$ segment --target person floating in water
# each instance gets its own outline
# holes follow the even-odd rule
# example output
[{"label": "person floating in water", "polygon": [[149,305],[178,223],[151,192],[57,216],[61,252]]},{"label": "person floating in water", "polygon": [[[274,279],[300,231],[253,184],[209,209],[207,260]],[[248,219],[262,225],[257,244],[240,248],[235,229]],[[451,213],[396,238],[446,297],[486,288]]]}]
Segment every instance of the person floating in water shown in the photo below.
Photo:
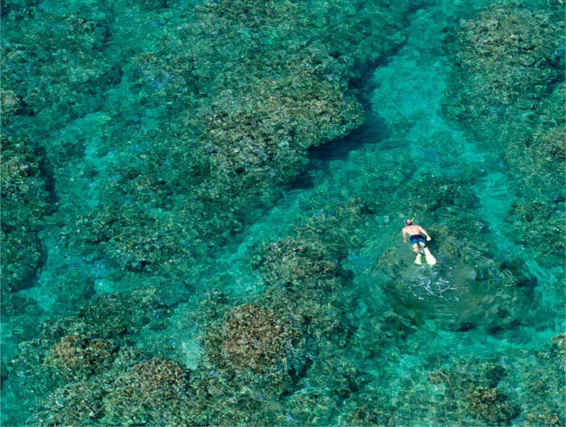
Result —
[{"label": "person floating in water", "polygon": [[426,242],[431,240],[431,238],[425,229],[418,225],[413,223],[413,219],[406,219],[404,222],[404,226],[402,230],[403,239],[406,244],[409,241],[416,256],[415,263],[420,265],[422,262],[422,254],[424,253],[427,264],[432,265],[436,265],[436,260],[427,247]]}]

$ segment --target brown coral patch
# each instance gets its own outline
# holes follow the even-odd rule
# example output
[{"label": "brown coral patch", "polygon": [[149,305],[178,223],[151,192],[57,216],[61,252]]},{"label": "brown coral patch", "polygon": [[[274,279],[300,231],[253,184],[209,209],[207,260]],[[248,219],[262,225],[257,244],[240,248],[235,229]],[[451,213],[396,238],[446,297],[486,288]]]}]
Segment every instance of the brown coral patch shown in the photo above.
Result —
[{"label": "brown coral patch", "polygon": [[319,242],[299,239],[287,238],[282,240],[268,245],[265,249],[264,255],[261,261],[255,266],[259,267],[265,280],[271,284],[286,283],[294,283],[324,279],[328,279],[334,277],[338,274],[339,268],[336,263],[326,258],[326,248]]},{"label": "brown coral patch", "polygon": [[498,392],[497,388],[492,388],[480,386],[473,389],[466,397],[469,411],[475,414],[486,421],[501,423],[513,418],[517,411],[507,400],[506,396]]},{"label": "brown coral patch", "polygon": [[315,60],[307,57],[300,60],[298,64],[289,64],[285,72],[288,76],[260,79],[249,84],[245,91],[226,90],[220,94],[210,108],[203,112],[205,130],[201,136],[203,145],[215,153],[212,160],[215,164],[214,173],[217,179],[232,179],[235,175],[248,176],[254,184],[261,184],[258,176],[274,168],[272,176],[276,181],[285,182],[301,168],[301,158],[306,148],[323,143],[346,134],[363,122],[363,111],[359,103],[345,96],[341,88],[315,75],[316,69]]},{"label": "brown coral patch", "polygon": [[129,370],[121,375],[112,383],[110,392],[104,398],[105,421],[121,424],[144,424],[155,425],[161,423],[168,425],[180,425],[188,410],[189,399],[186,394],[188,390],[188,372],[177,362],[166,359],[156,358],[136,364]]},{"label": "brown coral patch", "polygon": [[218,350],[223,361],[238,369],[252,369],[256,371],[260,371],[267,367],[271,366],[285,357],[293,347],[293,342],[298,333],[291,326],[275,313],[250,304],[246,304],[237,307],[225,317],[222,333],[222,341]]},{"label": "brown coral patch", "polygon": [[114,357],[115,349],[114,345],[109,341],[102,339],[88,339],[76,334],[63,337],[51,347],[46,359],[46,365],[54,368],[65,376],[76,377],[83,377],[99,371],[104,367],[110,365]]}]

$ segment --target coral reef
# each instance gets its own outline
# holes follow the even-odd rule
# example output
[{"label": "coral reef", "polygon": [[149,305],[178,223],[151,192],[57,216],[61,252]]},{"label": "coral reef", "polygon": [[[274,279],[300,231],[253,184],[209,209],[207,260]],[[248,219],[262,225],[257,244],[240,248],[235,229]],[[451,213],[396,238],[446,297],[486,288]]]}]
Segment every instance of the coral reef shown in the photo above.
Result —
[{"label": "coral reef", "polygon": [[[157,273],[164,275],[175,273],[180,275],[183,270],[183,263],[190,263],[198,253],[196,242],[197,231],[189,225],[193,221],[191,217],[185,218],[183,210],[177,210],[173,212],[156,208],[145,210],[141,209],[143,205],[135,202],[128,205],[124,205],[119,209],[115,201],[116,193],[112,193],[113,204],[109,204],[104,208],[78,220],[75,226],[78,238],[87,240],[80,245],[98,243],[100,253],[112,260],[121,268],[136,272]],[[139,186],[139,194],[144,190]],[[135,185],[135,181],[130,182]]]},{"label": "coral reef", "polygon": [[479,361],[472,361],[468,363],[462,362],[428,373],[428,380],[433,384],[441,384],[445,387],[442,393],[443,397],[438,404],[446,410],[445,421],[464,422],[470,415],[476,422],[491,423],[499,425],[508,424],[511,419],[517,417],[519,410],[498,387],[503,377],[507,374],[506,370],[497,364]]},{"label": "coral reef", "polygon": [[481,325],[490,333],[498,333],[515,328],[524,321],[525,312],[530,310],[532,303],[532,291],[537,281],[525,271],[523,263],[501,256],[489,236],[490,230],[487,223],[479,218],[476,211],[480,203],[472,189],[475,178],[455,179],[424,174],[408,183],[395,200],[399,211],[409,212],[416,217],[417,222],[423,224],[434,239],[428,244],[433,254],[440,260],[440,264],[432,270],[415,270],[413,254],[402,245],[400,237],[396,237],[398,245],[385,249],[377,258],[376,270],[388,276],[388,284],[382,287],[392,299],[391,303],[404,312],[403,307],[417,305],[417,311],[434,320],[439,328],[459,331],[472,329]]},{"label": "coral reef", "polygon": [[[432,371],[428,374],[428,380],[433,384],[442,385],[442,389],[438,389],[444,397],[439,402],[445,412],[446,421],[463,422],[470,416],[477,422],[500,425],[508,424],[513,420],[519,423],[524,422],[545,425],[560,425],[563,421],[563,411],[564,403],[560,396],[564,383],[564,366],[552,347],[543,346],[537,350],[529,352],[522,351],[520,357],[498,359],[461,361]],[[509,361],[504,368],[498,360]]]},{"label": "coral reef", "polygon": [[264,372],[271,369],[273,365],[282,363],[290,357],[298,343],[298,332],[289,321],[270,311],[251,304],[245,304],[234,308],[226,314],[223,322],[210,325],[206,332],[203,343],[207,351],[208,357],[220,366],[238,370],[250,369],[256,372]]},{"label": "coral reef", "polygon": [[560,360],[554,347],[543,345],[532,351],[516,350],[521,355],[509,352],[493,354],[486,358],[477,357],[467,358],[458,355],[430,354],[428,360],[421,365],[413,367],[405,366],[404,371],[407,376],[401,383],[393,387],[386,379],[376,378],[360,386],[360,390],[344,403],[342,422],[354,425],[376,424],[393,426],[413,423],[416,418],[420,423],[447,425],[507,425],[514,424],[541,425],[560,425],[563,421],[564,404],[561,391],[564,383],[564,366],[560,367]]},{"label": "coral reef", "polygon": [[[5,425],[413,425],[564,424],[564,336],[558,334],[547,347],[539,343],[560,328],[548,314],[549,286],[526,273],[523,256],[513,260],[496,241],[500,231],[516,243],[535,249],[540,265],[554,264],[564,250],[563,227],[564,104],[562,25],[556,0],[547,9],[497,3],[476,14],[469,5],[408,0],[368,2],[363,0],[292,1],[208,0],[197,3],[173,0],[129,0],[114,2],[3,0],[2,123],[8,137],[2,143],[2,248],[8,285],[2,292],[2,321],[19,352],[2,368],[3,402],[8,401]],[[446,25],[438,38],[448,42],[455,68],[444,114],[461,120],[486,144],[485,163],[453,166],[470,154],[448,126],[424,146],[418,120],[408,116],[392,124],[378,117],[378,104],[367,135],[341,140],[365,122],[364,97],[380,80],[366,82],[368,73],[397,49],[405,52],[407,34],[443,14],[443,20],[466,8],[452,42]],[[497,231],[481,215],[487,207],[475,192],[484,172],[480,164],[507,172],[519,193]],[[413,265],[414,254],[400,242],[401,215],[414,216],[434,237],[429,246],[440,262],[432,269]],[[424,50],[390,59],[403,67],[445,66],[426,38]],[[244,232],[284,195],[285,200],[248,234]],[[293,231],[268,230],[281,215]],[[334,150],[316,149],[332,141],[342,146],[339,157]],[[318,188],[300,188],[309,178]],[[351,168],[326,174],[334,166]]]},{"label": "coral reef", "polygon": [[502,424],[513,418],[518,411],[510,405],[506,396],[501,394],[496,388],[489,388],[480,386],[473,389],[465,398],[467,402],[469,411],[479,418],[490,423]]},{"label": "coral reef", "polygon": [[477,120],[496,119],[511,105],[520,103],[525,111],[533,108],[537,99],[543,98],[548,86],[557,80],[561,73],[561,67],[552,59],[559,48],[563,31],[563,22],[557,13],[547,10],[532,10],[519,4],[495,4],[481,11],[475,16],[462,22],[457,36],[458,44],[455,54],[455,58],[465,77],[465,82],[468,89],[456,98],[460,108]]},{"label": "coral reef", "polygon": [[[63,325],[68,324],[72,325],[71,330],[80,325],[88,331],[89,335],[104,338],[112,338],[116,339],[137,333],[154,319],[156,315],[171,309],[176,304],[180,302],[174,295],[170,301],[167,289],[147,288],[121,293],[100,295],[91,302],[80,309],[77,315],[69,317],[63,321]],[[57,323],[47,329],[46,333],[58,335],[65,326],[61,328]]]},{"label": "coral reef", "polygon": [[285,380],[281,375],[248,375],[241,372],[224,372],[220,370],[203,367],[191,374],[191,410],[185,422],[191,425],[211,425],[266,424],[271,425],[284,420],[283,412],[284,408],[280,399],[284,392],[288,390],[289,380]]},{"label": "coral reef", "polygon": [[256,260],[255,267],[261,271],[264,278],[269,284],[291,284],[302,287],[310,287],[319,286],[340,273],[338,265],[326,256],[328,249],[321,242],[301,239],[286,238],[286,239],[267,245],[260,260]]},{"label": "coral reef", "polygon": [[336,417],[335,408],[354,396],[360,391],[369,380],[369,376],[361,369],[356,366],[356,362],[347,357],[348,348],[338,349],[334,346],[321,344],[317,349],[318,355],[309,367],[308,374],[298,382],[295,391],[289,398],[287,409],[287,414],[295,423],[305,425],[330,424]]},{"label": "coral reef", "polygon": [[370,387],[367,387],[356,394],[353,399],[346,400],[346,406],[344,414],[341,418],[341,423],[345,425],[357,426],[380,425],[387,426],[392,424],[390,421],[395,410],[391,406],[387,397],[381,395],[380,391]]},{"label": "coral reef", "polygon": [[371,226],[371,220],[377,209],[372,196],[371,201],[362,198],[356,197],[328,205],[312,206],[313,214],[300,224],[295,227],[296,238],[318,242],[323,245],[330,258],[341,260],[352,250],[359,247],[363,241],[363,230]]},{"label": "coral reef", "polygon": [[[535,11],[513,5],[496,4],[482,11],[474,18],[466,20],[461,23],[460,42],[463,47],[460,53],[460,63],[473,75],[481,75],[481,88],[478,92],[487,96],[491,96],[504,105],[511,104],[528,93],[531,96],[539,96],[545,85],[554,80],[557,70],[553,67],[552,54],[559,48],[561,30],[560,21],[548,11]],[[472,86],[471,90],[476,92],[476,88]]]},{"label": "coral reef", "polygon": [[[348,12],[348,19],[335,21],[335,11],[342,10],[343,3],[310,7],[290,2],[269,2],[258,6],[246,1],[207,2],[181,12],[182,24],[169,26],[154,34],[150,42],[133,46],[137,51],[126,60],[121,70],[137,96],[124,99],[119,96],[120,88],[109,90],[109,98],[122,106],[103,109],[105,115],[115,120],[104,122],[102,134],[93,147],[82,146],[101,160],[89,170],[95,177],[90,206],[73,197],[65,201],[65,233],[71,246],[113,261],[119,267],[135,272],[180,277],[189,275],[193,266],[247,226],[280,196],[283,188],[305,168],[308,148],[345,136],[364,121],[364,110],[356,98],[355,84],[365,63],[374,61],[403,42],[399,30],[411,6],[404,3],[393,9],[385,5],[367,5],[361,2]],[[363,27],[366,19],[361,15],[384,21],[384,27],[370,34],[347,30]],[[62,162],[69,161],[71,152],[51,156]],[[346,38],[329,37],[329,31],[337,31],[337,26]],[[117,34],[128,32],[117,23],[110,28]],[[148,112],[143,118],[134,113],[135,109]],[[125,122],[127,139],[123,128],[115,126]],[[99,164],[109,162],[102,172]]]},{"label": "coral reef", "polygon": [[103,401],[104,391],[102,387],[86,381],[72,382],[59,388],[45,398],[42,409],[38,411],[27,421],[34,425],[44,426],[63,425],[71,426],[89,424],[96,424],[103,414]]},{"label": "coral reef", "polygon": [[550,340],[550,344],[529,355],[518,360],[517,376],[526,391],[521,402],[521,407],[528,423],[543,425],[561,425],[566,422],[565,407],[563,395],[566,384],[566,358],[564,348],[564,333],[557,335]]},{"label": "coral reef", "polygon": [[127,371],[118,376],[109,386],[108,393],[104,396],[103,403],[104,414],[103,423],[120,424],[149,424],[162,423],[166,425],[178,425],[183,423],[190,400],[188,393],[189,381],[189,373],[179,363],[165,359],[152,359],[134,365]]},{"label": "coral reef", "polygon": [[499,127],[502,131],[502,139],[506,147],[505,159],[516,176],[516,186],[520,187],[523,191],[525,198],[532,198],[541,199],[547,202],[554,202],[565,197],[563,186],[564,178],[563,172],[566,160],[563,144],[564,136],[566,132],[566,120],[563,114],[563,106],[566,101],[566,84],[562,82],[555,86],[548,96],[538,102],[533,111],[522,115],[522,126],[512,126],[506,123],[501,123]]},{"label": "coral reef", "polygon": [[115,349],[110,341],[102,339],[85,339],[76,333],[62,338],[52,346],[45,360],[46,365],[54,368],[63,375],[70,378],[75,379],[86,377],[103,369],[107,369],[112,362]]},{"label": "coral reef", "polygon": [[112,380],[116,377],[117,373],[122,372],[145,356],[131,350],[132,336],[140,332],[143,327],[150,324],[161,313],[167,310],[177,302],[177,297],[170,298],[164,290],[144,289],[125,293],[101,295],[80,309],[77,314],[43,322],[39,336],[20,344],[18,354],[8,363],[6,374],[10,381],[10,390],[26,402],[30,410],[35,409],[42,398],[75,381],[81,382],[90,381],[96,388],[101,376],[109,375]]},{"label": "coral reef", "polygon": [[520,244],[536,249],[537,261],[543,264],[559,264],[563,258],[565,247],[564,241],[560,237],[564,231],[565,200],[566,195],[564,188],[566,161],[563,148],[563,143],[566,130],[566,123],[563,112],[563,106],[566,101],[566,85],[562,82],[551,94],[538,105],[536,111],[523,132],[519,132],[508,126],[505,130],[508,135],[509,141],[506,159],[516,176],[519,197],[512,206],[507,219],[507,223]]},{"label": "coral reef", "polygon": [[[513,178],[517,199],[507,220],[511,234],[519,245],[529,241],[529,246],[544,255],[537,258],[538,263],[549,265],[556,264],[564,249],[560,241],[564,195],[565,159],[561,144],[565,130],[563,107],[565,101],[564,82],[564,21],[556,7],[535,10],[519,3],[492,5],[462,23],[456,37],[456,42],[450,47],[455,64],[449,95],[446,99],[445,113],[500,154]],[[533,220],[528,213],[534,205],[541,213],[541,220]],[[464,84],[466,91],[460,90]]]},{"label": "coral reef", "polygon": [[325,281],[329,284],[343,273],[340,267],[340,263],[347,254],[349,249],[359,246],[362,241],[362,231],[366,217],[371,215],[374,211],[370,204],[361,199],[352,199],[319,209],[314,215],[310,215],[295,227],[293,235],[258,249],[252,260],[253,267],[260,271],[265,281],[271,285],[279,285],[283,283],[293,284],[303,288],[324,286]]},{"label": "coral reef", "polygon": [[285,183],[296,177],[302,168],[306,157],[305,149],[345,135],[362,123],[364,114],[360,104],[345,96],[340,87],[317,76],[316,59],[307,57],[287,58],[290,64],[287,70],[282,70],[284,77],[256,80],[242,93],[231,90],[223,92],[204,113],[202,121],[205,127],[201,136],[203,145],[214,154],[212,179],[216,182],[227,185],[235,195],[246,190],[246,186],[259,187],[268,179],[273,183]]},{"label": "coral reef", "polygon": [[110,14],[99,7],[81,7],[79,3],[71,5],[64,13],[49,7],[40,8],[35,4],[28,4],[23,7],[14,7],[3,10],[4,23],[3,34],[7,42],[3,45],[3,88],[9,88],[4,97],[7,104],[15,104],[10,99],[17,99],[17,108],[7,120],[8,130],[18,132],[18,125],[25,121],[29,131],[40,133],[63,126],[70,121],[102,106],[104,98],[102,89],[117,81],[119,71],[113,68],[115,55],[105,54]]},{"label": "coral reef", "polygon": [[33,286],[33,278],[42,261],[43,251],[37,234],[43,219],[49,208],[46,182],[40,168],[41,159],[32,142],[26,139],[21,139],[3,136],[1,143],[2,166],[0,176],[2,208],[1,213],[2,251],[2,292],[15,291]]},{"label": "coral reef", "polygon": [[554,260],[559,261],[566,249],[566,243],[559,236],[563,235],[565,224],[565,214],[564,203],[548,203],[538,200],[532,200],[520,199],[513,204],[509,213],[508,222],[516,237],[518,243],[530,247],[537,248],[537,252],[536,259],[544,263]]},{"label": "coral reef", "polygon": [[[237,408],[230,403],[223,411],[210,409],[202,413],[205,402],[200,402],[195,414],[201,422],[222,423],[230,413],[233,420],[251,423],[258,420],[274,424],[294,422],[306,424],[328,422],[334,415],[331,407],[359,389],[365,380],[363,374],[343,359],[354,327],[343,309],[351,299],[346,293],[347,274],[339,266],[348,249],[360,244],[361,225],[370,210],[362,200],[351,200],[328,207],[300,221],[291,235],[276,242],[257,245],[252,264],[262,275],[267,289],[250,303],[234,305],[219,292],[212,293],[204,308],[203,321],[206,328],[203,343],[210,361],[213,375],[205,375],[204,367],[196,377],[209,394],[209,401],[215,401],[222,396],[231,403],[236,397]],[[287,402],[279,400],[282,395],[290,396]],[[243,393],[236,391],[245,384]]]},{"label": "coral reef", "polygon": [[336,261],[328,257],[321,257],[323,247],[320,242],[297,240],[289,238],[266,246],[262,261],[255,265],[260,269],[268,287],[261,300],[262,304],[278,313],[291,317],[306,335],[317,338],[326,337],[330,339],[339,339],[343,330],[341,319],[343,315],[338,293],[344,286],[344,281],[341,277],[341,270],[336,265]]},{"label": "coral reef", "polygon": [[47,395],[41,396],[38,407],[27,421],[35,425],[47,425],[118,424],[153,424],[160,422],[177,425],[187,422],[187,406],[190,402],[189,391],[189,372],[175,361],[159,358],[145,359],[140,353],[125,347],[116,352],[113,364],[105,366],[89,377],[81,380],[77,378],[60,386]]},{"label": "coral reef", "polygon": [[305,334],[319,339],[323,337],[343,344],[348,334],[349,326],[343,311],[349,297],[343,294],[349,275],[340,265],[350,248],[360,244],[364,220],[371,212],[366,203],[358,199],[354,199],[332,205],[314,215],[309,216],[296,226],[292,235],[276,242],[266,244],[257,248],[252,260],[253,267],[260,271],[267,288],[261,299],[262,304],[278,313],[292,316]]},{"label": "coral reef", "polygon": [[278,316],[273,313],[250,304],[236,307],[229,313],[224,323],[221,352],[221,357],[225,362],[238,369],[244,369],[248,368],[258,371],[279,361],[286,358],[287,354],[292,350],[293,342],[298,334]]},{"label": "coral reef", "polygon": [[[456,208],[466,210],[470,210],[478,207],[479,201],[471,189],[472,181],[463,179],[451,179],[444,177],[428,174],[418,179],[413,180],[407,187],[412,196],[408,201],[408,211],[417,213],[434,213],[438,216],[437,210],[451,211]],[[435,192],[424,190],[425,186],[435,188]]]}]

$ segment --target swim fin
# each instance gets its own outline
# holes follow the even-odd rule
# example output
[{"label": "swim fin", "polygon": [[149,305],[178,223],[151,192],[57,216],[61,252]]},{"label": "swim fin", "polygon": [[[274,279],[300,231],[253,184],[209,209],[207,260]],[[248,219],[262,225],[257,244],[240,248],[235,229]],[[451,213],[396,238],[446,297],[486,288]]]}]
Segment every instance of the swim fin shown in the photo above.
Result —
[{"label": "swim fin", "polygon": [[423,249],[425,256],[426,261],[428,265],[433,266],[434,266],[437,262],[436,258],[432,255],[428,248],[423,248]]}]

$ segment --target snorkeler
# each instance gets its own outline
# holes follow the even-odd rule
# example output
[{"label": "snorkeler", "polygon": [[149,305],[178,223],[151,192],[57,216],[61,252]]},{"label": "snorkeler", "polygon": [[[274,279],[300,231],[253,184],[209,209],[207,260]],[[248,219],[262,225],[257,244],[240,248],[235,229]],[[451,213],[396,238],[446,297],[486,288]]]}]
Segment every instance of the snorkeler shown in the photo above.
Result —
[{"label": "snorkeler", "polygon": [[436,259],[430,252],[426,245],[426,242],[431,240],[431,238],[424,228],[418,225],[414,224],[412,219],[406,219],[404,222],[404,226],[402,232],[404,242],[407,243],[407,236],[413,250],[416,254],[415,264],[422,264],[422,254],[424,253],[427,264],[431,265],[431,266],[436,264]]}]

